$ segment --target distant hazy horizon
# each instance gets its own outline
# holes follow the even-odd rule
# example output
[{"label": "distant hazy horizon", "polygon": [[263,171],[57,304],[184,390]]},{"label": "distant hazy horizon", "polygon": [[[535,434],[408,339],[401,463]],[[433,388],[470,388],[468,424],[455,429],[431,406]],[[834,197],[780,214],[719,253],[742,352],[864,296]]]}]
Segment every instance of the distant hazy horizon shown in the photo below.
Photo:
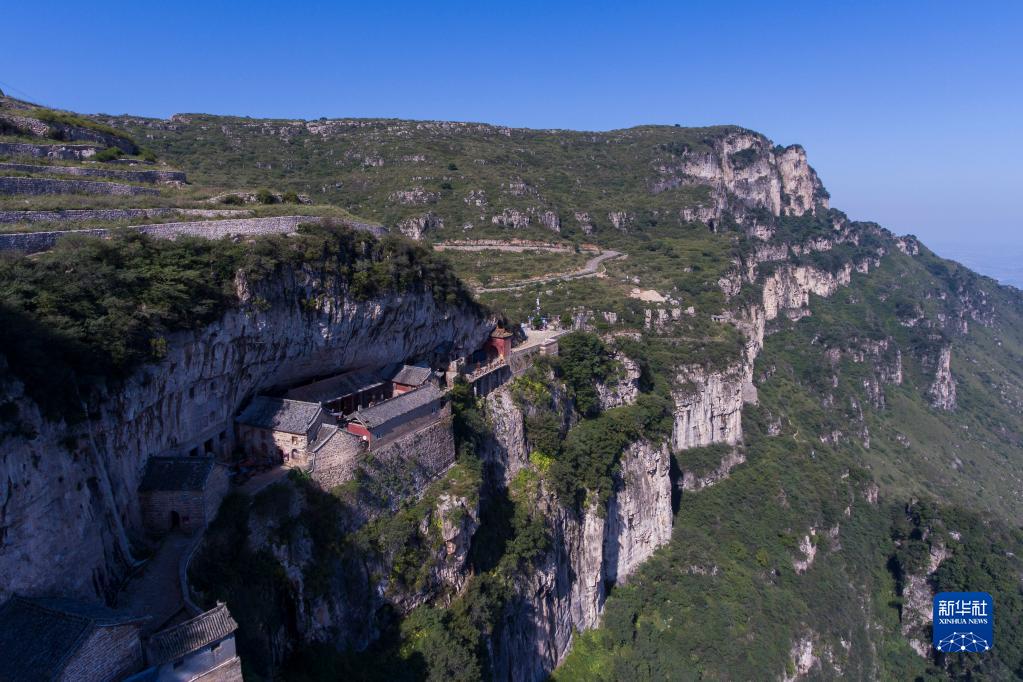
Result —
[{"label": "distant hazy horizon", "polygon": [[956,261],[979,273],[993,278],[1001,283],[1023,289],[1023,247],[1019,244],[1004,244],[985,242],[950,241],[939,239],[923,239],[924,243],[939,256]]}]

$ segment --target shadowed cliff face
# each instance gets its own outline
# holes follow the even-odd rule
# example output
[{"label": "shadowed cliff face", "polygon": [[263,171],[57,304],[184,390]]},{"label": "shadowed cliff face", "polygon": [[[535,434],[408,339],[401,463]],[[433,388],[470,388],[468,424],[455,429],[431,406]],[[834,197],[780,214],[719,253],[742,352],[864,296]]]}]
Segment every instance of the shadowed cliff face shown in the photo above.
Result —
[{"label": "shadowed cliff face", "polygon": [[233,417],[251,396],[264,389],[347,368],[372,367],[429,355],[439,346],[448,345],[456,354],[480,347],[492,327],[477,308],[438,304],[428,293],[389,295],[364,301],[351,300],[338,289],[333,296],[307,297],[314,287],[315,274],[289,267],[278,276],[252,285],[241,277],[235,282],[239,303],[217,322],[195,332],[172,334],[165,357],[158,363],[141,367],[119,386],[106,388],[87,409],[89,419],[73,425],[45,419],[14,378],[5,373],[2,394],[20,406],[20,433],[7,435],[0,461],[0,571],[4,576],[0,599],[14,592],[31,594],[52,591],[89,598],[109,596],[132,562],[128,538],[141,529],[136,490],[148,456],[182,453],[233,427]]}]

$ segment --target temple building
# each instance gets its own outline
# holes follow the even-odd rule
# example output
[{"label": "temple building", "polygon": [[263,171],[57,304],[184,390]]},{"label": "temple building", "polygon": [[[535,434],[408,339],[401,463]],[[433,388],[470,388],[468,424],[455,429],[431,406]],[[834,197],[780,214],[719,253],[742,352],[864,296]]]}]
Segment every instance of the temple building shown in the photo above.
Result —
[{"label": "temple building", "polygon": [[202,528],[214,518],[221,502],[228,490],[229,480],[226,467],[218,463],[211,457],[152,457],[148,459],[139,491],[144,526],[149,532],[162,533],[178,529],[187,532]]},{"label": "temple building", "polygon": [[291,389],[286,395],[287,399],[320,404],[331,413],[345,415],[391,397],[391,388],[389,382],[373,371],[361,370],[337,375]]},{"label": "temple building", "polygon": [[262,396],[256,396],[249,405],[236,419],[239,441],[248,456],[276,463],[303,464],[308,446],[316,440],[322,425],[333,423],[334,419],[319,403]]},{"label": "temple building", "polygon": [[235,634],[238,627],[224,603],[218,603],[214,608],[191,619],[154,634],[146,644],[146,657],[150,668],[133,679],[138,681],[179,682],[198,680],[205,682],[242,682],[241,665],[236,651]]},{"label": "temple building", "polygon": [[38,680],[58,680],[71,682],[119,680],[140,670],[143,664],[143,653],[140,636],[142,624],[147,619],[128,615],[97,605],[87,604],[68,599],[31,599],[14,596],[0,607],[0,680],[15,682]]},{"label": "temple building", "polygon": [[444,394],[434,383],[428,383],[414,389],[350,415],[346,428],[348,432],[363,438],[372,447],[373,441],[406,433],[439,417],[443,403]]},{"label": "temple building", "polygon": [[411,391],[434,379],[433,371],[428,367],[416,365],[403,365],[394,376],[390,379],[393,389],[393,395],[397,395]]}]

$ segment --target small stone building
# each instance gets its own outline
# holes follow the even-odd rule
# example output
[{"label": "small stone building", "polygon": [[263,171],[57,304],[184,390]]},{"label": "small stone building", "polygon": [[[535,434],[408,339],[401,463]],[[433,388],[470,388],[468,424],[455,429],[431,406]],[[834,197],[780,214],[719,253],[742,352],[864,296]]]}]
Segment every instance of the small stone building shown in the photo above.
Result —
[{"label": "small stone building", "polygon": [[443,405],[444,394],[435,384],[427,383],[420,387],[365,409],[356,411],[350,418],[346,426],[346,431],[362,438],[371,446],[375,440],[400,435],[439,418]]},{"label": "small stone building", "polygon": [[30,599],[14,596],[0,607],[0,680],[18,682],[58,680],[72,682],[103,682],[120,679],[139,670],[144,662],[140,635],[141,627],[145,619],[117,612],[102,606],[83,603],[67,599]]},{"label": "small stone building", "polygon": [[151,668],[137,677],[141,679],[163,682],[185,682],[200,679],[204,682],[242,682],[240,659],[237,655],[234,634],[238,627],[224,603],[219,603],[216,607],[189,620],[154,634],[146,645],[147,660]]},{"label": "small stone building", "polygon": [[393,395],[396,396],[413,390],[434,379],[432,370],[428,367],[416,365],[403,365],[391,379],[391,383],[393,387]]},{"label": "small stone building", "polygon": [[139,490],[144,525],[150,532],[163,533],[180,528],[187,532],[202,528],[215,517],[221,501],[228,491],[229,481],[227,469],[222,465],[217,464],[212,457],[187,457],[153,457],[149,459]]},{"label": "small stone building", "polygon": [[262,396],[257,396],[236,419],[239,441],[248,456],[276,463],[302,464],[305,460],[306,448],[315,441],[322,425],[332,423],[334,418],[318,403]]}]

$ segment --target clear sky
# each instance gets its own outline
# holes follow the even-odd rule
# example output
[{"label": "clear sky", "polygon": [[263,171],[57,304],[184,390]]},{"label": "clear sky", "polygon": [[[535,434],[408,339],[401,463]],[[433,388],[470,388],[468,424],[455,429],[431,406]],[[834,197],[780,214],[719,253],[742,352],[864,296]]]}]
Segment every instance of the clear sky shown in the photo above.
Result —
[{"label": "clear sky", "polygon": [[833,205],[860,219],[874,219],[900,233],[912,232],[935,244],[977,243],[1023,252],[1023,2],[912,2],[498,2],[225,2],[121,3],[50,0],[44,4],[6,2],[0,54],[0,87],[15,95],[71,110],[165,116],[184,111],[279,117],[374,116],[485,121],[516,126],[605,130],[645,123],[737,124],[761,131],[780,144],[802,143],[833,197]]}]

